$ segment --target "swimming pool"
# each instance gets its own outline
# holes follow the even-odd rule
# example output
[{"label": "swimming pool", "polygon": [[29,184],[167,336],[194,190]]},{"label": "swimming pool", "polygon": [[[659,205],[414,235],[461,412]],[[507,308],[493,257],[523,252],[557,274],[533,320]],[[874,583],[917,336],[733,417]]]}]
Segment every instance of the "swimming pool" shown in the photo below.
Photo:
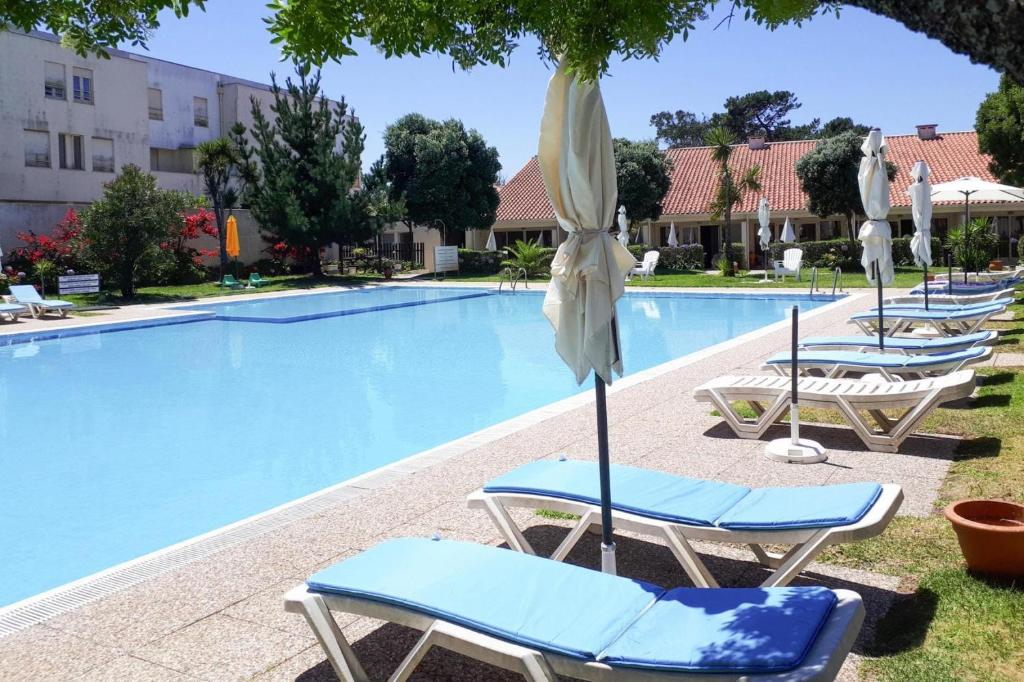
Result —
[{"label": "swimming pool", "polygon": [[[188,307],[214,313],[183,323],[13,343],[0,347],[0,541],[0,606],[7,604],[274,507],[583,390],[555,354],[550,326],[540,312],[541,292],[498,295],[481,290],[434,287],[383,288]],[[619,305],[625,369],[631,374],[778,321],[795,301],[806,311],[832,300],[787,296],[743,296],[628,293]]]}]

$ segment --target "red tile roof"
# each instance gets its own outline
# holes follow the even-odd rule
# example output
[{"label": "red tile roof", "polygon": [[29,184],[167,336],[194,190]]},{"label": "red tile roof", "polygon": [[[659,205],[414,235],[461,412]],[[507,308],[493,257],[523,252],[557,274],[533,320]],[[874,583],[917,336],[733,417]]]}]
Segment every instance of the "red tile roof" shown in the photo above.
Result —
[{"label": "red tile roof", "polygon": [[[930,181],[935,184],[965,176],[976,176],[984,180],[997,181],[988,169],[989,157],[978,152],[976,132],[941,133],[937,139],[925,141],[919,139],[916,134],[887,136],[888,159],[897,166],[897,174],[890,187],[892,206],[897,207],[911,205],[906,188],[911,184],[910,171],[917,160],[926,160],[931,170]],[[793,212],[806,210],[806,197],[801,190],[794,169],[796,161],[814,147],[816,140],[770,143],[764,149],[752,150],[745,144],[735,146],[730,165],[740,173],[756,163],[762,165],[761,182],[773,212]],[[663,216],[707,213],[715,189],[717,170],[708,147],[668,149],[666,154],[673,160],[672,183],[663,205]],[[554,215],[546,196],[535,156],[506,184],[499,189],[500,202],[497,212],[497,223],[536,221],[554,222]],[[746,195],[735,213],[754,213],[762,193]]]}]

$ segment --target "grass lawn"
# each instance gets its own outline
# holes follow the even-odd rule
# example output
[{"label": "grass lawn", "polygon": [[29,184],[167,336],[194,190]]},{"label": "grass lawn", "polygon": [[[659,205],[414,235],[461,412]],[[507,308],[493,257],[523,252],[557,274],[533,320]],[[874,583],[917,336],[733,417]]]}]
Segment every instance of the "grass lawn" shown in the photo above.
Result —
[{"label": "grass lawn", "polygon": [[226,289],[213,282],[206,282],[199,284],[144,287],[139,288],[136,297],[130,300],[123,300],[116,291],[105,291],[98,294],[68,295],[65,299],[82,306],[99,305],[119,305],[169,303],[199,299],[205,297],[287,291],[345,285],[349,286],[383,282],[383,278],[378,275],[356,275],[313,277],[309,275],[286,275],[266,279],[269,283],[257,289]]}]

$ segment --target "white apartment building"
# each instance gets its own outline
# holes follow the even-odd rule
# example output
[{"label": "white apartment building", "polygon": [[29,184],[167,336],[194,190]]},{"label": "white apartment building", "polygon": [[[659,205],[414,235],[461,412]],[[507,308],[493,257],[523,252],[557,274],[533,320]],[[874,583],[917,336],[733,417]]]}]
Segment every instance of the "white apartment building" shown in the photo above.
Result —
[{"label": "white apartment building", "polygon": [[258,98],[268,119],[273,98],[268,85],[119,50],[111,50],[110,59],[84,57],[62,47],[58,37],[40,32],[25,33],[0,30],[0,246],[5,251],[21,245],[15,233],[30,230],[47,234],[71,207],[83,207],[102,194],[102,184],[112,179],[119,168],[129,162],[155,174],[161,187],[202,193],[202,181],[193,171],[193,150],[200,142],[226,135],[237,121],[252,126],[250,97]]}]

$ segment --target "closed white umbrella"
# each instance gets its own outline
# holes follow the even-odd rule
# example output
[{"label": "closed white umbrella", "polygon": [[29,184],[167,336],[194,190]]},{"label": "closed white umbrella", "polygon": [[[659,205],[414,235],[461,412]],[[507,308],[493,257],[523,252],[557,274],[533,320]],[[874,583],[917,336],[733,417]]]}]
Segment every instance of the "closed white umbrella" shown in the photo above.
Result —
[{"label": "closed white umbrella", "polygon": [[621,205],[618,210],[617,221],[619,230],[618,235],[618,241],[623,247],[627,247],[629,243],[628,220],[625,207]]},{"label": "closed white umbrella", "polygon": [[[964,176],[949,182],[937,184],[931,187],[931,198],[933,202],[940,201],[964,201],[964,211],[965,239],[968,235],[966,225],[970,220],[970,201],[1024,201],[1024,189],[983,180],[974,176]],[[967,282],[968,273],[965,266],[964,271],[964,282]]]},{"label": "closed white umbrella", "polygon": [[912,204],[912,214],[915,230],[910,246],[915,262],[924,269],[923,276],[925,308],[929,309],[927,268],[932,265],[931,240],[931,226],[932,208],[931,187],[929,181],[930,169],[925,161],[920,160],[915,163],[911,173],[913,182],[908,189]]},{"label": "closed white umbrella", "polygon": [[772,235],[770,227],[770,212],[768,200],[763,196],[759,202],[757,214],[759,225],[759,229],[758,233],[760,245],[763,251],[764,269],[764,282],[768,282],[768,249]]},{"label": "closed white umbrella", "polygon": [[668,246],[673,247],[678,247],[678,240],[675,226],[673,221],[670,224],[670,229],[667,242]]},{"label": "closed white umbrella", "polygon": [[485,245],[485,251],[497,251],[496,243],[496,239],[495,234],[493,229],[489,232],[489,236]]},{"label": "closed white umbrella", "polygon": [[581,384],[594,370],[602,520],[602,571],[615,573],[615,550],[612,536],[610,483],[605,386],[613,381],[612,371],[622,374],[622,365],[615,305],[624,292],[624,278],[635,262],[631,254],[608,233],[615,220],[617,197],[616,173],[610,129],[598,82],[580,82],[568,73],[563,61],[550,79],[541,126],[538,160],[547,193],[558,223],[567,233],[551,264],[551,275],[542,310],[554,328],[556,350]]},{"label": "closed white umbrella", "polygon": [[869,133],[861,147],[864,156],[859,163],[858,180],[862,204],[867,218],[859,230],[858,237],[863,245],[862,263],[870,283],[875,284],[878,290],[878,319],[879,348],[884,349],[884,335],[882,325],[882,286],[892,282],[895,273],[892,258],[892,246],[891,229],[886,219],[890,208],[889,186],[885,158],[887,148],[881,130],[873,129]]},{"label": "closed white umbrella", "polygon": [[780,241],[784,243],[791,243],[796,242],[796,238],[794,229],[789,218],[787,216],[783,229]]}]

